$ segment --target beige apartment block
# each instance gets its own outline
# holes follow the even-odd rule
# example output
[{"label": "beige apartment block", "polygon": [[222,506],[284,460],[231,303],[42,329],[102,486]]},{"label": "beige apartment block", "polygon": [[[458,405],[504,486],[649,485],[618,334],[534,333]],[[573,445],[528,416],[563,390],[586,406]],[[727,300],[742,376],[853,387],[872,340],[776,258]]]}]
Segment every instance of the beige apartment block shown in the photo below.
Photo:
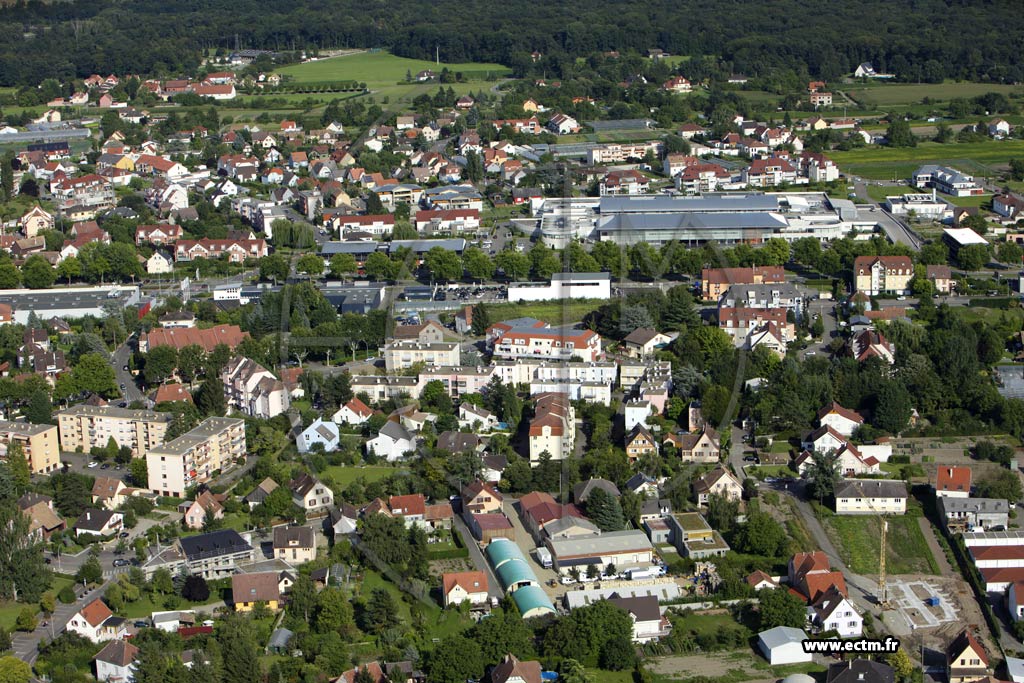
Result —
[{"label": "beige apartment block", "polygon": [[163,443],[167,428],[172,418],[171,414],[107,406],[92,406],[80,404],[58,412],[58,423],[61,448],[66,451],[88,452],[94,447],[106,447],[111,436],[119,446],[125,446],[131,449],[135,457],[143,457],[151,449]]}]

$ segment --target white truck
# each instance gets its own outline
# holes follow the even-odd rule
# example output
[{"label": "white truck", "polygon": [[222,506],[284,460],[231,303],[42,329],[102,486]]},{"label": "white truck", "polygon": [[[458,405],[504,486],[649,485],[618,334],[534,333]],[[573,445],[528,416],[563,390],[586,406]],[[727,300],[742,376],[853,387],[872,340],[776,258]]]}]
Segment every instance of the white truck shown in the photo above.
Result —
[{"label": "white truck", "polygon": [[544,547],[536,547],[535,554],[538,562],[543,568],[548,569],[552,568],[553,564],[552,556],[549,550]]},{"label": "white truck", "polygon": [[665,571],[663,567],[657,566],[653,566],[645,568],[634,567],[628,569],[624,572],[627,578],[632,581],[637,580],[656,578],[664,575]]}]

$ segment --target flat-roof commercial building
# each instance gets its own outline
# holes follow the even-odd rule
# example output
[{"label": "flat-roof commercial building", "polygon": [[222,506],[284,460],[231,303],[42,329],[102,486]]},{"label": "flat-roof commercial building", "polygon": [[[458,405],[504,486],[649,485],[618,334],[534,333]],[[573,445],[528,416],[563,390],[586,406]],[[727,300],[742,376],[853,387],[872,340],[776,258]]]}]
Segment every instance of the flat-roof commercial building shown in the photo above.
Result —
[{"label": "flat-roof commercial building", "polygon": [[638,529],[604,533],[594,536],[557,539],[548,539],[546,543],[553,556],[555,569],[563,574],[568,574],[573,568],[585,573],[588,566],[594,565],[601,569],[612,563],[618,568],[647,567],[654,563],[654,548],[646,534]]},{"label": "flat-roof commercial building", "polygon": [[37,425],[24,422],[0,421],[0,460],[5,461],[12,443],[19,443],[26,459],[33,474],[44,474],[57,470],[61,467],[57,427],[53,425]]},{"label": "flat-roof commercial building", "polygon": [[600,272],[598,273],[555,273],[549,282],[521,282],[509,284],[508,297],[509,302],[575,299],[611,299],[611,273]]},{"label": "flat-roof commercial building", "polygon": [[245,422],[240,418],[210,417],[188,432],[167,443],[152,449],[147,453],[148,481],[149,488],[160,495],[181,497],[190,486],[207,481],[228,462],[245,454]]},{"label": "flat-roof commercial building", "polygon": [[107,317],[109,310],[138,304],[140,300],[140,288],[136,286],[117,286],[113,287],[78,287],[47,290],[17,289],[0,291],[0,303],[9,305],[13,308],[14,323],[26,324],[33,311],[42,320],[57,317],[66,319],[92,316],[100,319]]},{"label": "flat-roof commercial building", "polygon": [[839,239],[855,228],[871,231],[877,226],[877,221],[859,219],[856,206],[850,201],[830,198],[825,193],[715,193],[695,197],[651,196],[614,196],[601,198],[594,237],[626,246],[643,242],[658,246],[675,241],[691,247],[711,242],[722,244],[760,244],[772,238],[780,238],[791,241],[805,237],[813,237],[823,240]]},{"label": "flat-roof commercial building", "polygon": [[61,449],[66,451],[88,452],[95,447],[106,447],[111,437],[119,446],[130,448],[136,457],[142,457],[151,449],[163,444],[167,428],[172,418],[172,414],[107,406],[94,406],[79,404],[57,413]]}]

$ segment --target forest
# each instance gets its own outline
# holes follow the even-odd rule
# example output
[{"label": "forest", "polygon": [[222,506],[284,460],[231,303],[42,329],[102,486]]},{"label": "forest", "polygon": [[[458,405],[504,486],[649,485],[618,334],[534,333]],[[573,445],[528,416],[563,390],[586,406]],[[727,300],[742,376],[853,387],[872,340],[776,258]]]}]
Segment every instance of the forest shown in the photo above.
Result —
[{"label": "forest", "polygon": [[[946,78],[999,82],[1024,81],[1023,57],[1017,46],[1024,31],[1024,18],[1013,0],[917,0],[905,3],[883,3],[871,0],[778,0],[767,13],[764,4],[746,0],[723,3],[710,0],[654,0],[644,3],[577,0],[546,4],[515,0],[503,3],[456,0],[372,0],[368,2],[291,0],[270,5],[252,0],[140,0],[131,3],[97,0],[52,3],[30,0],[0,9],[0,85],[36,85],[48,76],[64,80],[100,73],[170,76],[194,71],[206,50],[225,52],[239,46],[282,51],[380,47],[406,57],[432,60],[437,53],[447,62],[485,61],[506,64],[519,76],[556,76],[578,57],[609,51],[645,53],[655,47],[673,55],[716,57],[723,71],[756,77],[779,71],[795,71],[830,80],[853,71],[860,62],[871,61],[878,71],[894,72],[899,80],[932,82]],[[535,50],[544,56],[536,61],[530,55]]]}]

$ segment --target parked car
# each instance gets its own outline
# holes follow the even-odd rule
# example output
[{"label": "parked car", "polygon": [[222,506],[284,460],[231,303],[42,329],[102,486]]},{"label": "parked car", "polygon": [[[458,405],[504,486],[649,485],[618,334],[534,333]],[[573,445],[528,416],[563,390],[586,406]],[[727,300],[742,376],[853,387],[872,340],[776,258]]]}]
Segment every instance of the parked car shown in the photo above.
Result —
[{"label": "parked car", "polygon": [[92,461],[87,464],[87,468],[91,468],[89,469],[95,468],[99,466],[99,463],[95,461]]},{"label": "parked car", "polygon": [[113,561],[113,567],[121,567],[130,566],[130,562],[127,560],[122,558],[118,558]]}]

